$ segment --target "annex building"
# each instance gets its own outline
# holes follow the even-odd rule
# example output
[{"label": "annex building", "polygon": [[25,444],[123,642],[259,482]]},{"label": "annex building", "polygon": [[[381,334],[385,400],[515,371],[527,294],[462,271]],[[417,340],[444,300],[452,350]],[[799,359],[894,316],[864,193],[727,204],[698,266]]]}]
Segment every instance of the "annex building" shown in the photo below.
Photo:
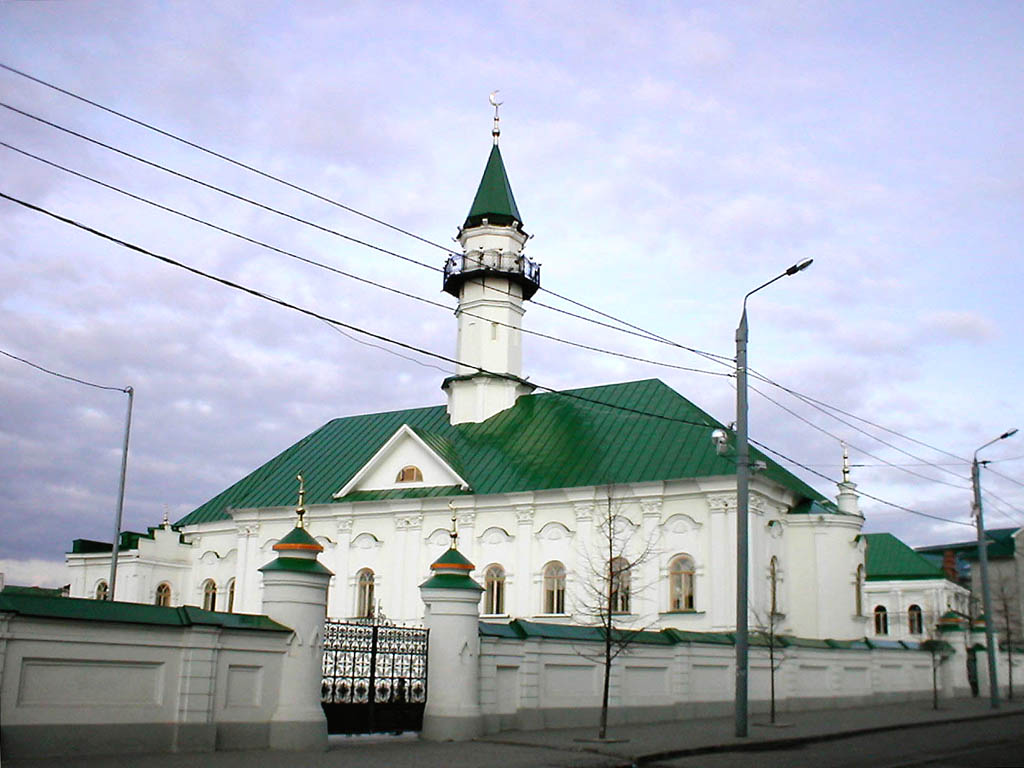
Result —
[{"label": "annex building", "polygon": [[[342,417],[328,422],[175,522],[121,536],[116,599],[130,602],[201,606],[218,611],[259,612],[262,604],[260,568],[274,557],[273,546],[293,529],[296,499],[305,510],[306,528],[324,549],[320,559],[332,572],[327,611],[333,618],[385,615],[392,621],[419,622],[424,609],[417,588],[428,576],[430,565],[447,549],[454,515],[461,552],[478,566],[472,575],[484,588],[482,616],[564,624],[593,623],[593,581],[613,563],[612,607],[620,625],[721,633],[735,628],[736,455],[718,451],[710,436],[724,425],[659,380],[641,380],[555,392],[537,390],[522,376],[522,317],[540,282],[540,268],[523,252],[527,239],[502,158],[496,129],[484,175],[458,237],[463,250],[445,263],[443,289],[457,298],[456,374],[441,382],[448,403],[413,409]],[[753,448],[751,460],[763,464],[750,483],[750,628],[773,624],[776,632],[808,638],[854,638],[872,634],[922,637],[947,609],[961,610],[965,590],[896,539],[864,536],[855,485],[845,475],[834,501]],[[112,544],[76,539],[68,556],[72,596],[106,598]],[[879,606],[890,615],[884,624],[877,619]]]}]

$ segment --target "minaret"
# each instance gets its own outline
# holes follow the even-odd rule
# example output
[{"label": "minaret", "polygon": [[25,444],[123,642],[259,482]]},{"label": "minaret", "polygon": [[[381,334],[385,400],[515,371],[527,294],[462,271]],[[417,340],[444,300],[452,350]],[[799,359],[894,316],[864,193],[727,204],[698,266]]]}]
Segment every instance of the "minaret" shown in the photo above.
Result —
[{"label": "minaret", "polygon": [[491,102],[495,108],[492,149],[469,214],[457,236],[464,253],[450,257],[444,268],[444,290],[460,300],[456,312],[458,331],[456,358],[459,362],[455,374],[441,384],[448,396],[448,412],[451,423],[480,422],[514,405],[517,398],[532,391],[533,386],[522,379],[521,324],[525,302],[539,289],[540,266],[522,254],[522,250],[528,238],[515,202],[498,145],[500,133],[497,103],[492,93]]},{"label": "minaret", "polygon": [[837,484],[839,491],[837,498],[837,505],[840,512],[853,515],[861,516],[858,500],[859,496],[856,492],[857,485],[850,480],[850,469],[848,449],[845,443],[842,443],[843,455],[842,475],[843,481]]}]

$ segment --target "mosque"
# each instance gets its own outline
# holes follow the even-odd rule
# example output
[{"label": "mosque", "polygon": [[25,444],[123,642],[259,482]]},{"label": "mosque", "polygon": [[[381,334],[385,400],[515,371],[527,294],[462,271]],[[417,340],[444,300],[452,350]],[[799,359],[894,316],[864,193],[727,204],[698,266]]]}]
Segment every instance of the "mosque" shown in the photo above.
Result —
[{"label": "mosque", "polygon": [[[259,613],[262,604],[260,568],[274,557],[273,546],[294,527],[296,503],[305,512],[306,528],[324,548],[320,561],[334,573],[329,589],[329,616],[416,623],[423,615],[418,586],[447,547],[454,517],[461,552],[478,567],[471,575],[485,588],[481,612],[485,619],[521,618],[550,623],[594,623],[595,587],[605,575],[612,582],[606,596],[618,625],[709,632],[735,630],[736,458],[711,439],[724,425],[657,379],[542,392],[523,377],[521,328],[526,306],[540,286],[540,267],[523,252],[528,239],[500,152],[496,118],[493,143],[480,184],[458,236],[462,251],[444,264],[443,289],[457,298],[456,372],[441,383],[447,404],[337,418],[322,426],[174,523],[120,536],[116,596],[109,595],[110,543],[77,539],[67,556],[73,596],[167,605],[191,604],[218,611]],[[967,591],[889,534],[863,535],[856,487],[846,471],[833,501],[755,449],[750,460],[759,467],[750,482],[750,625],[808,638],[923,637],[947,609],[966,610]]]}]

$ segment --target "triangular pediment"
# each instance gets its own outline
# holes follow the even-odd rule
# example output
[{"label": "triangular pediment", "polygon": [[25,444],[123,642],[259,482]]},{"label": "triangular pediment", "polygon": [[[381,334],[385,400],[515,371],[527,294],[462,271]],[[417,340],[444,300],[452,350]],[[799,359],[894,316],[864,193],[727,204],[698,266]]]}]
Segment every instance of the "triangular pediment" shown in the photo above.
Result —
[{"label": "triangular pediment", "polygon": [[342,488],[333,495],[336,500],[358,491],[376,491],[459,486],[463,490],[469,490],[469,485],[444,456],[427,442],[429,435],[423,436],[404,423],[366,463],[352,477]]}]

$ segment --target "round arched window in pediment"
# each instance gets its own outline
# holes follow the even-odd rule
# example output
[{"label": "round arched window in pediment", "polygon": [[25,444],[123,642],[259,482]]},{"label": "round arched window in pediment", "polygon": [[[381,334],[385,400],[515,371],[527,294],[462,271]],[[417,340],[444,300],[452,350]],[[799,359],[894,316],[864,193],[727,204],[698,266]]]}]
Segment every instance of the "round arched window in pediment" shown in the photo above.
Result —
[{"label": "round arched window in pediment", "polygon": [[404,467],[399,471],[395,483],[402,483],[423,482],[423,475],[420,469],[412,464]]}]

